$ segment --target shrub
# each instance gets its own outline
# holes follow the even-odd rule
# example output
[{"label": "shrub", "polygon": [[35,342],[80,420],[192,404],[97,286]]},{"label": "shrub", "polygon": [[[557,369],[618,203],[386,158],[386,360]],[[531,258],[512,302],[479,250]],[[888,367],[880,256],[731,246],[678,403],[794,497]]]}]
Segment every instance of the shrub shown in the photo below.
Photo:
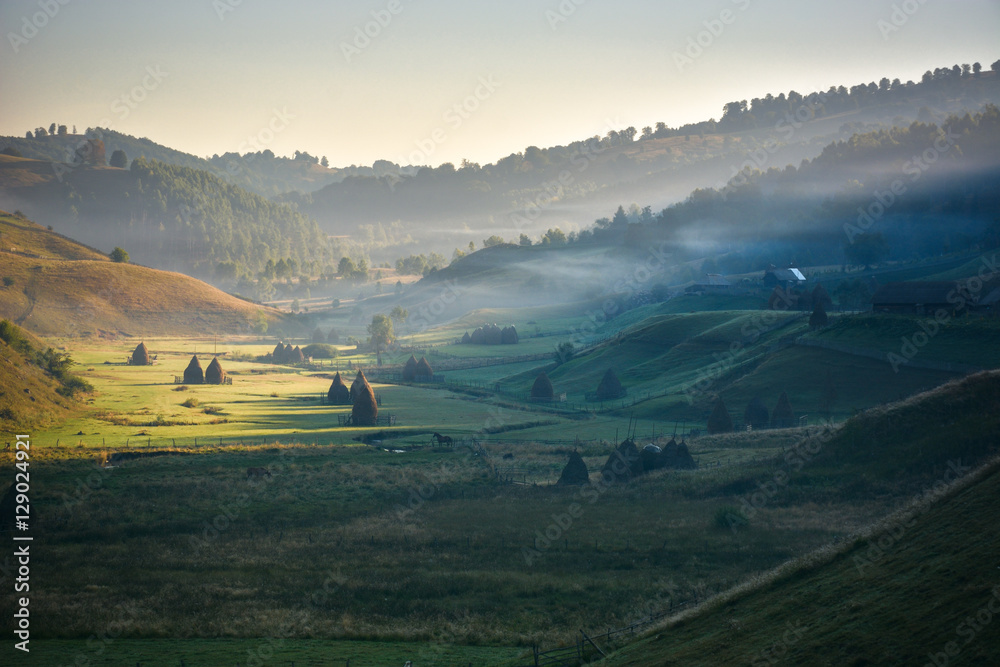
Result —
[{"label": "shrub", "polygon": [[315,359],[332,359],[337,357],[339,352],[337,348],[332,345],[324,343],[313,343],[300,349],[305,357],[311,357]]},{"label": "shrub", "polygon": [[112,261],[118,263],[129,263],[129,253],[120,247],[115,247],[109,256]]},{"label": "shrub", "polygon": [[199,403],[200,403],[199,399],[194,397],[190,397],[180,404],[187,408],[193,408],[198,407]]}]

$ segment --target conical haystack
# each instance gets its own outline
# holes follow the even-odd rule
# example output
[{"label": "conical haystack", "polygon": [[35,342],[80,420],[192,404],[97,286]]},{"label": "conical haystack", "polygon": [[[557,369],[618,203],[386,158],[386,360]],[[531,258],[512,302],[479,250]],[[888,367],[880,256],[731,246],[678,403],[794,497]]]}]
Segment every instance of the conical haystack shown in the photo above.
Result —
[{"label": "conical haystack", "polygon": [[415,378],[416,374],[417,361],[412,354],[404,366],[402,373],[402,380],[408,382],[413,382]]},{"label": "conical haystack", "polygon": [[589,472],[580,454],[574,450],[570,455],[567,463],[562,472],[557,484],[562,485],[581,485],[589,483]]},{"label": "conical haystack", "polygon": [[598,400],[613,400],[619,398],[622,393],[622,386],[613,369],[609,367],[597,388],[596,393]]},{"label": "conical haystack", "polygon": [[204,384],[204,372],[196,355],[192,357],[192,358],[184,372],[183,377],[184,384]]},{"label": "conical haystack", "polygon": [[367,383],[367,381],[361,370],[359,369],[349,391],[350,398],[353,403],[357,392],[360,387],[362,382]]},{"label": "conical haystack", "polygon": [[352,393],[354,394],[352,412],[352,424],[355,426],[375,426],[377,423],[377,415],[378,409],[373,390],[364,375],[359,370],[359,376],[353,385],[357,385],[357,390],[352,384]]},{"label": "conical haystack", "polygon": [[292,351],[291,359],[291,363],[302,363],[305,361],[305,357],[299,346],[295,346]]},{"label": "conical haystack", "polygon": [[283,356],[282,363],[292,363],[293,348],[290,344],[286,344],[283,350],[282,354]]},{"label": "conical haystack", "polygon": [[328,392],[328,402],[332,405],[351,405],[351,397],[350,390],[343,382],[339,372],[337,372],[334,377]]},{"label": "conical haystack", "polygon": [[143,341],[135,349],[132,355],[132,365],[151,365],[151,358],[148,350]]},{"label": "conical haystack", "polygon": [[279,341],[272,352],[272,361],[275,363],[283,363],[285,359],[284,351],[284,347],[283,343]]},{"label": "conical haystack", "polygon": [[205,383],[219,385],[225,383],[226,374],[221,365],[221,364],[216,356],[205,370],[204,379]]},{"label": "conical haystack", "polygon": [[772,412],[771,423],[771,428],[788,428],[795,425],[795,418],[786,393],[783,391],[780,396],[777,404]]},{"label": "conical haystack", "polygon": [[419,382],[429,382],[433,377],[433,371],[430,365],[427,361],[425,357],[421,357],[415,368],[415,380]]},{"label": "conical haystack", "polygon": [[643,472],[646,472],[657,469],[663,466],[662,450],[659,446],[649,443],[643,447],[640,453],[640,460]]},{"label": "conical haystack", "polygon": [[469,344],[472,342],[470,334],[467,332],[465,332],[461,340],[462,345],[463,344]]},{"label": "conical haystack", "polygon": [[530,395],[531,399],[552,400],[554,396],[554,389],[552,384],[546,373],[543,370],[537,377],[531,389]]},{"label": "conical haystack", "polygon": [[602,475],[606,478],[611,475],[613,480],[625,479],[642,474],[642,461],[637,447],[631,439],[626,439],[611,454],[602,468]]},{"label": "conical haystack", "polygon": [[732,432],[734,428],[733,423],[726,406],[721,397],[718,397],[714,406],[713,411],[707,421],[707,430],[709,434],[725,433]]}]

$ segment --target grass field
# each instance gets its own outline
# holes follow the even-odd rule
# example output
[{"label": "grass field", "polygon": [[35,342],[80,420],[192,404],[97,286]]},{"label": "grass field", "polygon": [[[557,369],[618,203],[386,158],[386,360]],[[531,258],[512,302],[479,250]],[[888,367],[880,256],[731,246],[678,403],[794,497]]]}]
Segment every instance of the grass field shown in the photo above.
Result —
[{"label": "grass field", "polygon": [[[33,432],[32,502],[40,515],[38,551],[31,568],[45,584],[32,600],[41,664],[62,664],[81,651],[92,663],[241,664],[265,637],[288,637],[274,656],[303,665],[350,658],[353,665],[421,658],[429,664],[520,664],[529,646],[572,642],[578,631],[621,626],[683,600],[703,599],[862,528],[902,504],[953,455],[980,459],[990,452],[996,429],[995,379],[964,389],[846,420],[852,413],[946,382],[952,373],[873,367],[871,359],[781,343],[808,330],[798,313],[773,315],[761,329],[759,311],[664,312],[660,303],[603,330],[616,338],[556,368],[547,360],[448,372],[452,380],[525,386],[543,366],[579,400],[614,365],[635,399],[644,390],[665,395],[594,414],[559,412],[499,395],[437,385],[373,384],[395,427],[341,428],[336,418],[350,409],[320,404],[335,369],[352,379],[356,365],[373,361],[342,347],[342,356],[312,370],[249,361],[275,345],[270,338],[150,338],[145,341],[158,361],[148,368],[123,365],[137,340],[57,339],[78,362],[76,369],[97,391],[67,419]],[[834,429],[826,436],[813,427],[687,438],[698,471],[659,471],[630,482],[603,483],[598,471],[635,418],[639,444],[703,426],[715,394],[722,395],[736,418],[755,394],[771,407],[780,386],[807,423],[819,423],[826,369],[835,378]],[[206,366],[216,348],[233,385],[185,387],[173,383],[195,352]],[[862,318],[845,320],[822,332],[870,349],[897,329],[870,331]],[[581,452],[593,485],[579,489],[554,486],[571,450]],[[735,531],[728,520],[782,471],[791,478]],[[735,340],[746,355],[711,377],[713,385],[690,402],[684,388],[713,369]],[[541,333],[565,331],[583,321],[577,308],[535,316]],[[963,324],[941,339],[949,351],[989,333],[989,323]],[[820,437],[822,455],[801,471],[782,457]],[[481,444],[482,449],[431,446],[433,431]],[[434,330],[427,341],[451,341],[478,318]],[[133,454],[155,454],[97,466],[126,444]],[[87,638],[103,632],[116,634],[99,655]],[[247,467],[268,466],[272,478],[248,482]],[[497,467],[523,479],[525,486],[499,483]],[[490,353],[511,356],[526,353],[520,345],[492,347]],[[526,312],[478,313],[506,324]],[[927,346],[928,359],[947,354]]]}]

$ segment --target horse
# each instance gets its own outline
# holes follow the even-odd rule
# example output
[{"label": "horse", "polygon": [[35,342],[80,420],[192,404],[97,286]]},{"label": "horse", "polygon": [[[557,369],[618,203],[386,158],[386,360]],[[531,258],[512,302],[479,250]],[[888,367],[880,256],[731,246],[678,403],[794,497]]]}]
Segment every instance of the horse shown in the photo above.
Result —
[{"label": "horse", "polygon": [[247,480],[254,478],[258,478],[264,477],[271,478],[271,473],[267,468],[259,467],[251,467],[247,469]]},{"label": "horse", "polygon": [[435,441],[440,445],[445,445],[443,444],[452,445],[454,440],[449,436],[441,435],[440,433],[434,432],[432,438],[432,442]]}]

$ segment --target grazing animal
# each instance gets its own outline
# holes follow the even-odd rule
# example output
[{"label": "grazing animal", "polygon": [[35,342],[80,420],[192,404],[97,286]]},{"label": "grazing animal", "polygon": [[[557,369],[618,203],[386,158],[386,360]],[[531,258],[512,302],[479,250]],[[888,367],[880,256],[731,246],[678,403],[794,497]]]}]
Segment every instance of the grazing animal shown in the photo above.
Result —
[{"label": "grazing animal", "polygon": [[439,444],[446,444],[450,445],[453,444],[453,439],[449,436],[442,435],[439,433],[435,432],[432,437],[432,441],[435,441]]},{"label": "grazing animal", "polygon": [[505,453],[502,458],[504,459],[502,460],[511,460],[514,458],[513,454],[509,453]]},{"label": "grazing animal", "polygon": [[251,467],[247,469],[247,479],[265,477],[270,478],[271,474],[267,468],[259,467]]}]

